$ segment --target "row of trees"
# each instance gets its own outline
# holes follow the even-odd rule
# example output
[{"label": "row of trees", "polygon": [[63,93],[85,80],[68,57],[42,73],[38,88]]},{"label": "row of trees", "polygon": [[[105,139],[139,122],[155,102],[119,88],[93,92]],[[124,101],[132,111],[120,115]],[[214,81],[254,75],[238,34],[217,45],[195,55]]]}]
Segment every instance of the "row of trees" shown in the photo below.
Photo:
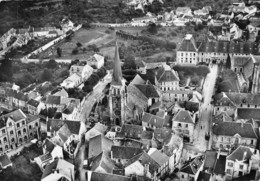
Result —
[{"label": "row of trees", "polygon": [[89,92],[93,91],[93,87],[98,83],[100,79],[104,78],[106,74],[106,70],[103,66],[102,68],[98,69],[96,73],[95,71],[84,83],[84,87],[82,88],[84,92],[89,93]]}]

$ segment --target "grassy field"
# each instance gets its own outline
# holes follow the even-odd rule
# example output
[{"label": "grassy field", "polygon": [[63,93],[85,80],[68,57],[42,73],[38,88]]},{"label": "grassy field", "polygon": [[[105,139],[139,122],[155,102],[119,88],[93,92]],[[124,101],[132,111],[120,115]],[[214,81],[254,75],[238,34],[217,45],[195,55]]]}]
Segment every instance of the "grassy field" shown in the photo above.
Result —
[{"label": "grassy field", "polygon": [[[94,44],[98,47],[106,47],[114,38],[113,34],[107,34],[102,31],[101,31],[94,29],[80,29],[79,31],[75,32],[74,36],[72,37],[71,41],[67,41],[65,40],[62,42],[54,46],[39,54],[38,57],[44,59],[85,59],[89,57],[89,52],[87,51],[83,51],[83,49],[88,47],[88,45],[92,45]],[[77,49],[79,50],[77,54],[72,54],[72,50],[76,48],[77,47],[77,43],[81,43],[82,45],[83,46]],[[56,50],[59,46],[62,50],[62,56],[60,57],[57,56],[57,52]]]}]

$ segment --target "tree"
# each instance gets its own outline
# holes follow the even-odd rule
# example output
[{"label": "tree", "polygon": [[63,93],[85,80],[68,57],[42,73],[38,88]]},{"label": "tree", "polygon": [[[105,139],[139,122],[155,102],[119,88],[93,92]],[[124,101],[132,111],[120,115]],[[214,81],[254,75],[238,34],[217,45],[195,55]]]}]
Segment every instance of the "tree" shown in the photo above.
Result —
[{"label": "tree", "polygon": [[40,79],[42,80],[40,81],[50,81],[52,77],[52,72],[50,70],[46,69],[45,68],[41,75]]},{"label": "tree", "polygon": [[93,86],[91,85],[84,85],[83,90],[84,92],[89,93],[89,92],[93,91]]},{"label": "tree", "polygon": [[231,60],[229,54],[228,55],[226,62],[226,67],[227,69],[231,69]]},{"label": "tree", "polygon": [[48,61],[46,65],[46,67],[50,69],[54,69],[58,67],[58,63],[53,59],[52,59]]},{"label": "tree", "polygon": [[72,51],[73,56],[74,55],[78,54],[78,49],[76,48],[75,47]]},{"label": "tree", "polygon": [[99,52],[99,48],[94,44],[90,45],[88,45],[88,48],[93,51],[95,52]]},{"label": "tree", "polygon": [[148,25],[147,30],[149,33],[153,34],[157,34],[157,30],[158,32],[157,27],[155,23],[152,23]]},{"label": "tree", "polygon": [[60,74],[60,77],[67,77],[69,74],[69,70],[65,69],[67,70],[63,70]]},{"label": "tree", "polygon": [[6,59],[4,59],[1,61],[0,72],[0,81],[12,81],[13,72],[12,67],[12,61],[8,59],[4,58]]},{"label": "tree", "polygon": [[62,53],[62,50],[59,46],[57,49],[57,53],[58,57],[61,57]]},{"label": "tree", "polygon": [[190,83],[193,85],[198,86],[200,82],[200,77],[198,75],[194,75],[191,79]]},{"label": "tree", "polygon": [[82,47],[82,44],[79,42],[76,43],[77,47]]},{"label": "tree", "polygon": [[125,59],[125,63],[124,61],[123,68],[126,69],[136,69],[135,57],[132,55],[128,54],[126,58]]}]

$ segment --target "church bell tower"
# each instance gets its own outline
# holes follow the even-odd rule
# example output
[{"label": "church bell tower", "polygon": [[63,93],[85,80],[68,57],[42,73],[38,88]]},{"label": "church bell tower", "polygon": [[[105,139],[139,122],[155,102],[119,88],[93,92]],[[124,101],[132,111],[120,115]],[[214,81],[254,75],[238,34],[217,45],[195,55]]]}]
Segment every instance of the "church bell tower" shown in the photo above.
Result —
[{"label": "church bell tower", "polygon": [[109,100],[110,112],[110,116],[111,124],[120,126],[124,124],[125,119],[125,115],[126,95],[126,86],[125,84],[126,82],[122,75],[121,64],[119,56],[118,47],[117,43],[116,41],[115,54],[114,62],[113,75],[112,80],[109,92]]}]

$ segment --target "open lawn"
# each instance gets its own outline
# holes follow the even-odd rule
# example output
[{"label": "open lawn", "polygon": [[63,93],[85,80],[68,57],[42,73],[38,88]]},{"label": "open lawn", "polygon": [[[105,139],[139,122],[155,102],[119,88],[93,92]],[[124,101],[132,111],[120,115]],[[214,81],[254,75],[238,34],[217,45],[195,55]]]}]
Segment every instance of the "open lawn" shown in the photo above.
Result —
[{"label": "open lawn", "polygon": [[[94,29],[89,29],[87,30],[82,28],[78,31],[76,31],[71,40],[67,41],[65,40],[58,44],[54,46],[39,54],[38,57],[44,59],[81,59],[88,58],[88,52],[83,50],[84,47],[87,47],[87,45],[95,44],[97,40],[97,42],[102,42],[103,36],[106,40],[108,35],[102,32],[98,31]],[[83,47],[78,48],[78,53],[76,54],[72,54],[72,50],[76,48],[77,48],[77,43],[81,43]],[[61,57],[57,57],[57,48],[60,47],[62,51]]]}]

